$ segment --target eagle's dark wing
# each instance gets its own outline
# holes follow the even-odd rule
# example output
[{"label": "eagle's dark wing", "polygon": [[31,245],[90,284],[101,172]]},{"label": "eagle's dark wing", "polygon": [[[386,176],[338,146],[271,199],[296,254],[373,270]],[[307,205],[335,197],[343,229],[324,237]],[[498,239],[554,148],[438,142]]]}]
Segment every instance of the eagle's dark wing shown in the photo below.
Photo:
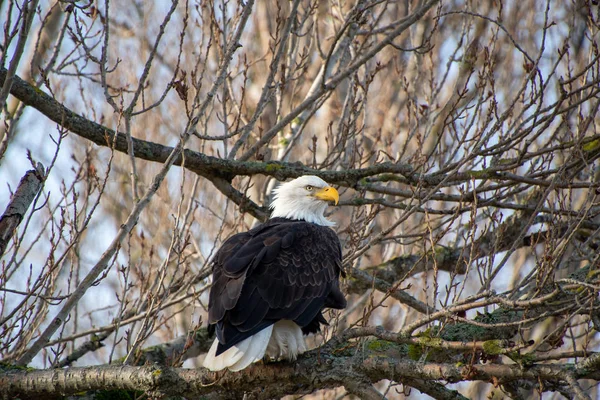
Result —
[{"label": "eagle's dark wing", "polygon": [[339,288],[339,276],[341,272],[341,248],[336,233],[329,228],[310,223],[279,218],[275,218],[248,232],[235,235],[226,241],[215,256],[213,267],[213,283],[209,299],[209,323],[216,324],[216,331],[220,344],[217,351],[217,355],[239,342],[282,319],[291,320],[304,329],[305,333],[318,331],[319,323],[326,323],[320,311],[326,307],[341,309],[346,306],[346,301]]}]

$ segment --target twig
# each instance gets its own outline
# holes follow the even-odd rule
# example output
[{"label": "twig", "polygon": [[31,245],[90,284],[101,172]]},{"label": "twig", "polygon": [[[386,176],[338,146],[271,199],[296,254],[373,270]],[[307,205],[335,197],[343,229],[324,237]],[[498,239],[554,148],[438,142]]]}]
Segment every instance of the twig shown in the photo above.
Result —
[{"label": "twig", "polygon": [[[0,91],[0,115],[4,114],[4,111],[6,100],[11,90],[11,87],[22,55],[24,51],[26,42],[28,37],[31,24],[37,8],[39,0],[29,0],[23,6],[23,15],[20,19],[22,22],[21,28],[19,32],[19,37],[8,70],[6,77],[3,81]],[[3,150],[0,154],[1,159],[4,153]],[[7,49],[3,49],[5,52]]]}]

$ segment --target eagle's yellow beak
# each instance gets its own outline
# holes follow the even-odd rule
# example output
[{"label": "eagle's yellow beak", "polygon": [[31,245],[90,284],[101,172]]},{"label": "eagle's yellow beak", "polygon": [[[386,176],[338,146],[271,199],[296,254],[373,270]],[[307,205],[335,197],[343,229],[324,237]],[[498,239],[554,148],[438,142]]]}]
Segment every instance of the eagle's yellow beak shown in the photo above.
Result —
[{"label": "eagle's yellow beak", "polygon": [[318,200],[332,201],[337,205],[339,201],[339,195],[336,189],[332,187],[328,186],[327,187],[317,190],[314,195]]}]

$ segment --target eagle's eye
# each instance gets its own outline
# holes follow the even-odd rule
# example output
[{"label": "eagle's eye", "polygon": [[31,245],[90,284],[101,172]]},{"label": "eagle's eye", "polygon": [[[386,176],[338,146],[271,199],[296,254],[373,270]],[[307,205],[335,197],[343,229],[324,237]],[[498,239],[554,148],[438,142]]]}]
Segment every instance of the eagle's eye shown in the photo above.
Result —
[{"label": "eagle's eye", "polygon": [[308,185],[304,188],[308,191],[312,191],[313,190],[313,186],[309,185]]}]

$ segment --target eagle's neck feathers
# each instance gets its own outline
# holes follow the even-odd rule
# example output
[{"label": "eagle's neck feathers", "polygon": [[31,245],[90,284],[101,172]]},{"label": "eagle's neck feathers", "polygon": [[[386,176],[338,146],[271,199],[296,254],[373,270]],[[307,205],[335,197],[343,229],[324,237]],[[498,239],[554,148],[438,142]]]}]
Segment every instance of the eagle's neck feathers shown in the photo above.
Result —
[{"label": "eagle's neck feathers", "polygon": [[336,224],[328,219],[323,215],[327,207],[327,203],[321,202],[316,202],[298,201],[298,199],[290,199],[285,196],[277,196],[271,205],[272,210],[271,218],[280,217],[295,220],[301,220],[323,226],[333,227]]}]

